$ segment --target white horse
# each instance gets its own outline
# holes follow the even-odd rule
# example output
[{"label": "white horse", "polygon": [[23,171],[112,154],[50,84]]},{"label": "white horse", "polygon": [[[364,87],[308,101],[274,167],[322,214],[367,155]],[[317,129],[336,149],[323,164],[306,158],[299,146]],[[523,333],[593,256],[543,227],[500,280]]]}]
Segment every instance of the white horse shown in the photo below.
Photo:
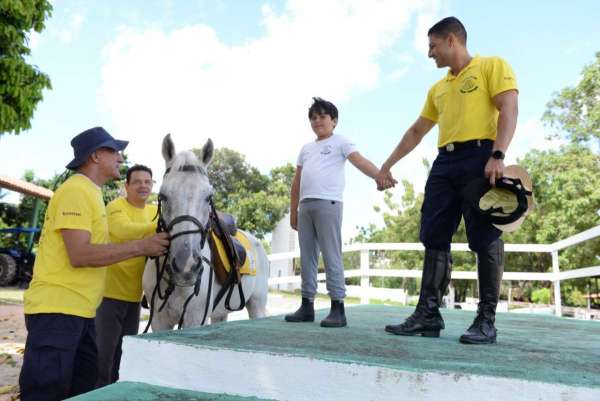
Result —
[{"label": "white horse", "polygon": [[[210,139],[203,145],[200,161],[192,151],[183,151],[175,154],[175,148],[170,136],[163,138],[162,153],[166,163],[166,171],[159,194],[160,208],[160,217],[165,230],[169,232],[171,240],[168,256],[159,259],[158,270],[156,260],[148,259],[143,276],[143,287],[151,309],[151,326],[153,332],[172,329],[183,318],[182,328],[200,326],[208,316],[211,322],[225,321],[229,312],[224,306],[226,296],[222,298],[217,305],[213,305],[216,296],[222,288],[210,266],[211,253],[207,238],[210,222],[211,202],[213,189],[209,182],[206,170],[213,156],[213,145]],[[251,248],[247,253],[256,268],[256,276],[242,275],[241,285],[246,302],[246,308],[251,319],[265,317],[268,288],[269,263],[263,245],[253,236],[245,232],[251,244]],[[230,307],[235,308],[240,305],[240,296],[236,287],[230,298]],[[170,285],[172,292],[164,299]],[[164,271],[160,277],[160,270]]]}]

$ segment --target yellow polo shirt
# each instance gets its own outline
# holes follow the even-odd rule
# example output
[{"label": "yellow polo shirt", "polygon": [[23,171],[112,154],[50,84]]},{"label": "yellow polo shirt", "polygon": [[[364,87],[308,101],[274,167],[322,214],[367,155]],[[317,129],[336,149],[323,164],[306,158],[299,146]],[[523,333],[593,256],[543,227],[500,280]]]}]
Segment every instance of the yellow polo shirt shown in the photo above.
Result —
[{"label": "yellow polo shirt", "polygon": [[499,113],[493,102],[493,97],[508,90],[518,90],[516,77],[509,64],[499,57],[483,57],[475,56],[465,68],[455,77],[449,70],[445,77],[432,86],[428,93],[426,101],[420,116],[439,124],[438,148],[453,142],[462,142],[478,139],[486,139],[495,140],[497,132],[497,122]]},{"label": "yellow polo shirt", "polygon": [[106,244],[109,238],[106,212],[101,189],[87,177],[81,174],[75,174],[65,181],[52,196],[47,209],[38,251],[33,270],[33,278],[28,289],[24,294],[24,314],[59,313],[91,318],[95,317],[97,308],[101,301],[105,278],[106,267],[73,267],[68,256],[61,232],[62,229],[86,230],[91,234],[90,243],[95,244]]},{"label": "yellow polo shirt", "polygon": [[[143,208],[138,208],[132,205],[124,198],[119,198],[107,204],[107,210],[110,239],[112,243],[121,243],[144,238],[155,233],[157,223],[153,220],[157,214],[157,205],[147,205]],[[146,258],[141,256],[122,261],[108,267],[107,271],[104,297],[131,302],[140,302],[142,295],[142,279]]]}]

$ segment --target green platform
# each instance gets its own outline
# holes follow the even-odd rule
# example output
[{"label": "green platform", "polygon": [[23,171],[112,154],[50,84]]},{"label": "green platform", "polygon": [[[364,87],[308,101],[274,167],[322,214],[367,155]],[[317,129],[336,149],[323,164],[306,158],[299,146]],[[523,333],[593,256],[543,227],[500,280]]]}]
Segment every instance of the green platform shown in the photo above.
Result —
[{"label": "green platform", "polygon": [[417,372],[438,372],[457,375],[479,375],[600,389],[600,322],[574,320],[543,315],[499,313],[497,318],[498,344],[485,346],[463,345],[458,342],[459,337],[472,321],[475,312],[442,310],[447,325],[440,339],[396,336],[383,331],[385,324],[401,322],[414,309],[370,305],[347,307],[348,327],[339,329],[324,329],[317,322],[324,317],[327,311],[318,311],[316,323],[285,323],[280,316],[251,321],[235,321],[201,328],[142,335],[140,339],[206,348],[294,355],[342,363],[354,363]]},{"label": "green platform", "polygon": [[222,394],[210,394],[184,390],[174,389],[140,383],[124,382],[120,382],[109,386],[75,397],[69,399],[69,401],[120,401],[124,400],[133,401],[273,401],[269,400],[259,399],[255,397],[241,397]]}]

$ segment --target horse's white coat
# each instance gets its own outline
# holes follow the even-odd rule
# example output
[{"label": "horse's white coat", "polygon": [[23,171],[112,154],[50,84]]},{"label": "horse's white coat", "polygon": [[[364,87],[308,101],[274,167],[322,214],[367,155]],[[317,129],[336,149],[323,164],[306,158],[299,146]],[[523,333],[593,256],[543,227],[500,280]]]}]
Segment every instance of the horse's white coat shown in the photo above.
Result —
[{"label": "horse's white coat", "polygon": [[[205,172],[212,158],[213,146],[210,140],[203,147],[200,161],[192,151],[186,151],[175,154],[175,149],[169,134],[163,141],[163,154],[169,173],[165,175],[160,191],[161,196],[165,197],[162,203],[162,216],[167,224],[176,217],[187,215],[195,217],[204,227],[208,222],[210,208],[207,198],[214,193],[207,176],[199,171],[179,171],[181,166],[196,166]],[[162,301],[156,295],[153,306],[152,332],[171,329],[179,322],[186,299],[192,294],[199,269],[198,261],[201,254],[210,260],[210,250],[207,244],[200,250],[201,235],[196,233],[183,235],[171,241],[168,262],[178,266],[178,270],[173,273],[175,282],[183,285],[176,285],[163,310],[158,312]],[[242,275],[242,286],[246,300],[246,308],[251,319],[265,317],[268,288],[269,262],[263,246],[254,236],[246,233],[252,245],[251,251],[256,257],[256,276]],[[224,296],[212,313],[214,298],[221,288],[213,273],[211,297],[208,296],[210,268],[205,262],[199,294],[191,299],[185,312],[183,328],[193,327],[201,325],[208,300],[208,317],[214,322],[226,320],[229,312],[224,306]],[[154,260],[148,260],[143,277],[143,288],[149,303],[156,285],[156,264]],[[197,230],[197,226],[190,222],[186,221],[175,224],[169,235],[188,230]],[[236,307],[240,302],[237,287],[231,299],[231,306]],[[163,294],[167,286],[164,280],[160,288]]]}]

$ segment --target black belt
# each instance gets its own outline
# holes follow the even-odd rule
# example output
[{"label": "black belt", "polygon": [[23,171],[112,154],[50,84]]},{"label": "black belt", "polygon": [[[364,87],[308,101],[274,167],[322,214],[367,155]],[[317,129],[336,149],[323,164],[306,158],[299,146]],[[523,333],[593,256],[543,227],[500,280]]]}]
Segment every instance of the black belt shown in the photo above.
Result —
[{"label": "black belt", "polygon": [[478,148],[483,146],[486,144],[491,144],[494,142],[489,139],[481,139],[479,140],[472,140],[464,142],[455,142],[446,144],[442,147],[438,148],[439,153],[450,153],[461,150],[469,148]]}]

